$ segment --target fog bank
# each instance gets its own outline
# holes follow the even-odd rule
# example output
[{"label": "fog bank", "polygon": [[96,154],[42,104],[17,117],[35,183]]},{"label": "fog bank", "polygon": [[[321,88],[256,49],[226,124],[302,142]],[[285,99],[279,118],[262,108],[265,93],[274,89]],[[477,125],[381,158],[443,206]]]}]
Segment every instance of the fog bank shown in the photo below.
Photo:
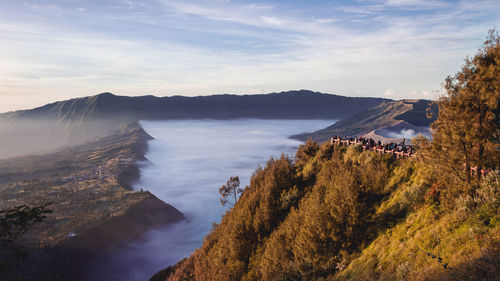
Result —
[{"label": "fog bank", "polygon": [[0,160],[8,158],[50,153],[58,150],[64,147],[70,147],[83,144],[105,135],[129,123],[126,119],[112,118],[96,120],[85,120],[76,122],[54,118],[34,117],[12,118],[0,117]]},{"label": "fog bank", "polygon": [[232,176],[239,176],[242,187],[249,184],[250,176],[259,164],[263,166],[270,156],[278,157],[283,153],[293,156],[297,147],[301,142],[287,138],[291,135],[320,129],[332,124],[333,120],[272,120],[239,119],[230,121],[210,120],[152,121],[141,121],[142,128],[156,139],[149,142],[149,150],[146,156],[151,162],[141,166],[141,180],[134,185],[135,189],[147,189],[164,201],[172,205],[185,214],[188,220],[168,227],[147,233],[142,240],[130,245],[118,252],[95,262],[87,272],[91,273],[86,280],[146,280],[158,271],[181,260],[201,245],[205,234],[209,231],[213,222],[219,222],[226,208],[220,205],[218,189]]}]

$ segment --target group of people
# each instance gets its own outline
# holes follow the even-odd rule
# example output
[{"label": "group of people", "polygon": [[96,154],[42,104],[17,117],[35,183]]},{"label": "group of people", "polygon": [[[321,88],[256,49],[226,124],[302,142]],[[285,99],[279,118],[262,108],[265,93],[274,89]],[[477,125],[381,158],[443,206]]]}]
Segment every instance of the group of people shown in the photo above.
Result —
[{"label": "group of people", "polygon": [[[416,151],[415,146],[405,144],[406,141],[403,137],[402,142],[398,143],[392,142],[385,143],[380,141],[376,141],[371,138],[361,137],[346,137],[334,136],[329,140],[332,145],[336,143],[341,146],[357,145],[361,145],[363,148],[363,150],[370,150],[376,152],[380,154],[392,154],[398,158],[402,158],[407,157],[407,158],[416,156]],[[471,175],[475,175],[486,176],[492,169],[479,169],[478,166],[471,166],[470,171]]]},{"label": "group of people", "polygon": [[332,145],[335,143],[346,146],[351,145],[361,145],[364,150],[369,150],[374,151],[381,154],[394,154],[397,158],[404,157],[415,157],[415,147],[411,145],[405,144],[406,141],[403,137],[402,142],[398,143],[392,142],[385,143],[380,141],[376,141],[371,138],[361,137],[346,137],[334,136],[329,140]]}]

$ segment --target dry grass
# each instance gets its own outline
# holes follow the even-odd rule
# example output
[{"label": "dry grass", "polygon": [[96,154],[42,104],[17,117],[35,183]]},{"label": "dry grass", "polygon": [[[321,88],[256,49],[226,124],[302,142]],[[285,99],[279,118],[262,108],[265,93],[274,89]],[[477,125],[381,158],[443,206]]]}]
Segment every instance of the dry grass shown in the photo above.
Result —
[{"label": "dry grass", "polygon": [[423,188],[417,180],[409,180],[402,188],[397,190],[379,208],[378,213],[390,212],[397,206],[405,205],[412,210],[401,222],[381,234],[353,260],[346,269],[340,272],[335,276],[335,280],[498,280],[500,230],[498,206],[497,202],[499,198],[492,199],[494,203],[492,208],[491,202],[481,203],[470,209],[465,213],[457,204],[455,209],[446,209],[440,206],[424,203],[420,200],[415,200],[413,204],[406,200],[404,194],[414,188]]}]

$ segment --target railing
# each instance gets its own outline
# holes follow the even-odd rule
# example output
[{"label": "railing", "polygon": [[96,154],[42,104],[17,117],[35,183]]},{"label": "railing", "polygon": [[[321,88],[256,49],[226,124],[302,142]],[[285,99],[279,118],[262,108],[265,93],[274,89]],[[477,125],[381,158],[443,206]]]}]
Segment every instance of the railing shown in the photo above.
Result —
[{"label": "railing", "polygon": [[[394,156],[399,159],[400,158],[405,158],[416,157],[416,155],[413,151],[413,147],[410,145],[406,145],[403,143],[399,144],[393,143],[383,144],[379,142],[375,142],[373,139],[361,138],[350,138],[332,137],[329,142],[333,145],[335,144],[340,146],[361,145],[364,151],[372,151],[382,155],[385,154],[389,154]],[[401,150],[389,147],[400,147],[403,149]]]},{"label": "railing", "polygon": [[[414,147],[411,145],[405,145],[403,141],[401,144],[394,143],[386,143],[376,142],[370,138],[350,138],[332,137],[330,140],[331,145],[335,144],[340,146],[361,145],[364,151],[372,151],[378,154],[382,155],[387,154],[392,155],[398,159],[405,158],[414,158],[418,156],[414,151]],[[471,175],[477,175],[479,172],[481,177],[485,176],[493,170],[489,169],[479,169],[478,166],[471,166],[470,171]]]}]

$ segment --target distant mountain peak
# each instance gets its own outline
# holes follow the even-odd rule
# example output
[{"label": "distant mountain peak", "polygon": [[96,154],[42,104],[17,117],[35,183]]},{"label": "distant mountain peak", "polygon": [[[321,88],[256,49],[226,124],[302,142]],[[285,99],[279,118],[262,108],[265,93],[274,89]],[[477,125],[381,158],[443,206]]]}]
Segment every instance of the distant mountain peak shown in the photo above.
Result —
[{"label": "distant mountain peak", "polygon": [[93,96],[96,97],[115,97],[117,96],[112,93],[108,92],[105,92],[101,93]]},{"label": "distant mountain peak", "polygon": [[104,101],[113,100],[118,98],[120,97],[109,92],[106,92],[102,93],[95,95],[89,98],[98,101]]},{"label": "distant mountain peak", "polygon": [[[341,119],[389,100],[381,98],[373,98],[347,97],[322,93],[306,90],[296,90],[278,93],[254,95],[221,95],[190,97],[177,96],[169,97],[142,96],[136,97],[120,96],[107,92],[87,97],[82,97],[53,103],[30,110],[24,110],[10,113],[0,114],[0,136],[3,136],[2,143],[6,139],[18,140],[9,146],[3,143],[0,151],[0,158],[3,150],[10,153],[12,147],[23,147],[23,151],[28,152],[33,143],[30,138],[25,138],[28,133],[36,135],[39,140],[36,145],[40,151],[42,138],[46,144],[43,149],[51,149],[62,144],[82,143],[92,138],[101,136],[108,131],[133,121],[144,120],[210,119],[258,118],[259,119]],[[21,121],[27,124],[36,124],[26,130],[15,121]],[[26,139],[24,143],[19,143],[21,139]]]},{"label": "distant mountain peak", "polygon": [[315,91],[303,89],[299,89],[301,90],[295,90],[283,91],[276,94],[290,94],[290,95],[294,94],[303,95],[309,95],[318,94],[322,95],[326,93],[323,93]]}]

